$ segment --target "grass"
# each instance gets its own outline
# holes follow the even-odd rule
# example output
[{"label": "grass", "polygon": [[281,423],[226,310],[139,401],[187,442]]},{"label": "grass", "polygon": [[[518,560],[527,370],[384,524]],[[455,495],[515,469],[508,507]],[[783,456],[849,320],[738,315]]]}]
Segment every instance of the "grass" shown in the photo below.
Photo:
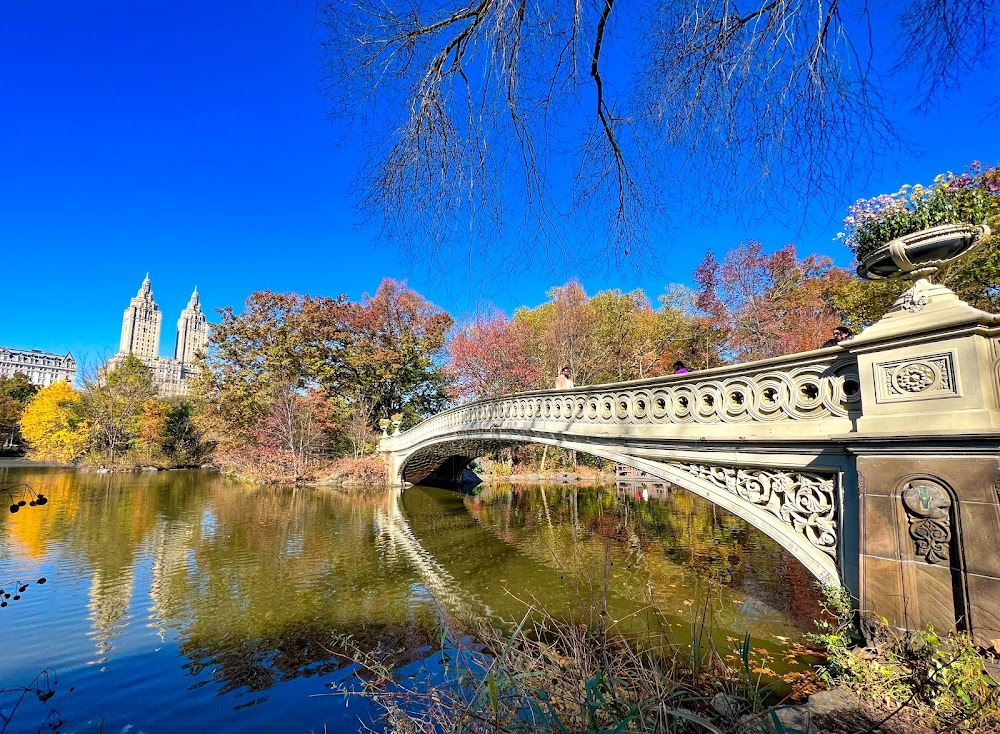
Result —
[{"label": "grass", "polygon": [[[357,666],[354,684],[340,691],[343,695],[362,695],[377,705],[385,731],[401,734],[516,732],[609,733],[613,732],[743,734],[802,734],[782,723],[777,713],[790,702],[789,687],[773,676],[762,675],[748,632],[733,656],[717,649],[708,628],[707,604],[696,614],[693,641],[681,645],[671,636],[669,622],[652,607],[640,611],[649,621],[645,634],[618,634],[598,604],[590,622],[567,622],[547,612],[532,600],[523,600],[525,615],[510,627],[482,621],[465,631],[442,626],[438,653],[404,675],[393,669],[389,656],[340,641],[337,647]],[[893,630],[882,620],[866,620],[870,643],[863,647],[850,597],[844,589],[829,588],[823,617],[810,640],[826,653],[817,673],[791,673],[784,681],[798,680],[798,691],[814,692],[826,685],[849,689],[866,703],[857,733],[907,731],[994,734],[1000,730],[997,687],[988,674],[985,659],[966,634],[937,635],[930,629],[908,634]]]},{"label": "grass", "polygon": [[743,643],[740,666],[729,666],[711,645],[702,648],[696,645],[684,651],[677,645],[653,645],[588,626],[568,624],[532,606],[511,631],[485,624],[477,629],[474,637],[454,638],[442,631],[439,666],[426,666],[402,678],[379,655],[354,648],[349,657],[357,664],[360,693],[379,707],[386,730],[399,734],[426,734],[444,732],[722,732],[733,731],[743,720],[753,732],[753,721],[765,723],[771,691],[751,670],[749,634]]},{"label": "grass", "polygon": [[[547,611],[533,599],[518,599],[524,610],[523,617],[506,625],[480,618],[463,626],[442,608],[437,652],[418,665],[396,671],[392,651],[366,648],[338,638],[333,651],[357,666],[354,679],[337,693],[347,696],[360,695],[374,703],[386,731],[398,734],[525,732],[695,732],[752,734],[765,731],[797,734],[795,730],[772,724],[772,713],[792,687],[763,670],[749,633],[731,650],[718,649],[712,635],[709,603],[697,606],[692,623],[692,642],[679,642],[667,617],[651,603],[635,611],[625,634],[623,620],[611,621],[607,610],[612,537],[605,538],[605,578],[588,579],[597,594],[579,594],[590,605],[571,621]],[[811,680],[815,691],[816,677],[808,673],[793,675]]]}]

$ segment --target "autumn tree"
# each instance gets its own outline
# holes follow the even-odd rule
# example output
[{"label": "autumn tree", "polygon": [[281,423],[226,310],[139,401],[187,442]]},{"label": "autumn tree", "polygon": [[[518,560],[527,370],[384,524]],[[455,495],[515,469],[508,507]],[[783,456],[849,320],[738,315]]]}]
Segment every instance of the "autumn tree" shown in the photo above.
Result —
[{"label": "autumn tree", "polygon": [[677,361],[681,361],[690,369],[704,369],[723,365],[724,332],[712,319],[697,308],[697,294],[692,289],[679,285],[672,285],[659,298],[662,327],[669,335],[668,345],[660,358],[657,374],[666,374],[673,371],[672,365]]},{"label": "autumn tree", "polygon": [[[345,441],[359,447],[368,441],[357,421],[368,421],[367,436],[378,418],[402,411],[413,421],[440,408],[446,400],[447,376],[438,362],[452,318],[403,284],[387,278],[374,294],[355,304],[346,298],[258,292],[248,297],[240,314],[230,307],[220,310],[221,322],[212,331],[203,370],[195,382],[194,394],[204,406],[197,420],[208,438],[218,443],[217,457],[245,467],[258,458],[263,475],[277,473],[298,478],[321,457]],[[352,436],[342,436],[344,428],[353,424]]]},{"label": "autumn tree", "polygon": [[19,424],[25,406],[38,391],[38,387],[31,383],[27,376],[22,373],[16,373],[9,377],[0,377],[0,451],[16,447],[19,443]]},{"label": "autumn tree", "polygon": [[210,408],[203,414],[203,420],[209,428],[231,436],[235,434],[247,437],[256,429],[259,417],[269,411],[276,384],[303,389],[319,385],[332,392],[338,391],[348,372],[345,363],[345,346],[347,342],[347,299],[261,291],[249,295],[239,315],[230,305],[220,310],[220,321],[211,331],[205,365],[195,382],[194,391]]},{"label": "autumn tree", "polygon": [[140,414],[136,439],[136,447],[144,454],[147,461],[151,461],[155,455],[163,451],[163,446],[166,440],[166,429],[169,407],[155,398],[149,398],[143,405]]},{"label": "autumn tree", "polygon": [[680,322],[686,317],[681,312],[664,309],[654,310],[646,294],[640,289],[625,294],[616,289],[598,292],[589,302],[594,314],[594,333],[595,355],[599,363],[592,378],[593,382],[609,382],[644,378],[668,374],[677,352],[676,344]]},{"label": "autumn tree", "polygon": [[91,442],[93,450],[113,464],[128,450],[138,436],[142,422],[144,405],[155,397],[151,369],[130,353],[119,366],[107,370],[93,379],[86,379],[82,396],[82,407],[91,429]]},{"label": "autumn tree", "polygon": [[343,409],[343,433],[350,447],[354,459],[359,459],[373,449],[379,438],[374,428],[378,420],[374,401],[367,396],[359,395],[352,400],[350,404]]},{"label": "autumn tree", "polygon": [[[248,476],[276,478],[299,477],[303,466],[302,451],[295,455],[298,398],[312,392],[337,388],[346,374],[344,363],[347,299],[258,291],[248,297],[240,314],[230,306],[220,309],[220,322],[211,332],[207,354],[192,391],[202,407],[196,418],[198,426],[216,445],[216,459]],[[185,408],[175,413],[173,427],[191,429],[191,411]],[[173,443],[177,450],[185,450],[184,436],[176,436]]]},{"label": "autumn tree", "polygon": [[79,394],[66,381],[59,381],[38,391],[24,409],[21,419],[21,433],[29,445],[29,455],[36,459],[70,463],[80,457],[85,450],[89,434],[89,427],[85,418]]},{"label": "autumn tree", "polygon": [[260,417],[256,434],[257,442],[272,464],[284,465],[290,479],[297,481],[309,476],[310,470],[316,461],[328,453],[334,439],[334,433],[338,427],[336,406],[323,388],[315,387],[302,390],[290,385],[277,385],[274,389],[268,412]]},{"label": "autumn tree", "polygon": [[350,303],[347,319],[349,341],[343,353],[344,364],[349,375],[340,392],[349,400],[363,396],[372,401],[374,414],[381,417],[403,412],[408,424],[443,408],[448,402],[448,376],[440,362],[443,358],[446,335],[455,321],[450,315],[401,282],[386,277],[373,295],[365,294],[360,303]]},{"label": "autumn tree", "polygon": [[720,363],[717,335],[708,318],[698,312],[688,291],[676,286],[659,299],[659,307],[654,309],[649,299],[641,289],[626,293],[616,289],[601,291],[590,298],[577,280],[549,290],[549,301],[533,309],[521,308],[515,312],[513,323],[524,335],[522,340],[530,361],[537,364],[542,377],[537,387],[548,387],[561,367],[569,366],[574,380],[581,385],[652,377],[671,373],[673,361],[680,359],[702,368]]},{"label": "autumn tree", "polygon": [[750,241],[730,250],[720,264],[710,251],[695,272],[694,278],[697,285],[696,306],[709,317],[724,336],[724,352],[734,360],[742,361],[766,358],[819,347],[840,320],[830,304],[833,294],[850,278],[847,272],[834,266],[829,258],[811,255],[799,260],[791,243],[771,254],[766,254],[760,241]]},{"label": "autumn tree", "polygon": [[196,409],[194,401],[186,397],[173,397],[161,402],[167,407],[163,430],[162,452],[171,460],[182,465],[199,464],[211,447],[204,439],[195,419]]},{"label": "autumn tree", "polygon": [[562,367],[569,367],[574,380],[579,384],[591,383],[602,365],[595,328],[596,324],[595,314],[585,290],[575,278],[562,286],[549,289],[547,302],[533,309],[521,308],[514,312],[514,321],[517,327],[523,330],[529,349],[539,364],[545,386],[550,386]]},{"label": "autumn tree", "polygon": [[858,332],[876,322],[887,313],[896,299],[913,284],[900,279],[868,281],[855,278],[847,281],[832,294],[831,303],[841,322]]},{"label": "autumn tree", "polygon": [[448,342],[449,370],[455,378],[453,391],[456,397],[461,400],[489,398],[539,387],[542,376],[540,364],[531,358],[524,329],[499,312],[477,316],[468,323],[461,326]]}]

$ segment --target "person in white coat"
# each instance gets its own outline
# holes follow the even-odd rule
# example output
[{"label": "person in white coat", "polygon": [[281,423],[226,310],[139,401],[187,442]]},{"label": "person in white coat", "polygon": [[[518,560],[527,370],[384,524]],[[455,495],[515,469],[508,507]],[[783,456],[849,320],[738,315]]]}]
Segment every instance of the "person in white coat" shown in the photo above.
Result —
[{"label": "person in white coat", "polygon": [[555,380],[555,389],[569,389],[574,387],[574,383],[570,377],[570,367],[563,367],[560,373]]}]

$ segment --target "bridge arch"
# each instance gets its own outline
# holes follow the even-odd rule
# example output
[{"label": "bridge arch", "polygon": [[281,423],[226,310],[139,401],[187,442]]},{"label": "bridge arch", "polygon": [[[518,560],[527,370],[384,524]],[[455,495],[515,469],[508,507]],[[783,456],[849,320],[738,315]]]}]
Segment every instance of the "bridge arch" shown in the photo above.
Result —
[{"label": "bridge arch", "polygon": [[483,453],[506,446],[534,443],[582,452],[635,468],[693,493],[719,506],[744,520],[784,547],[819,580],[828,584],[847,583],[842,567],[840,534],[843,522],[842,473],[840,467],[829,464],[818,469],[803,464],[780,466],[772,462],[716,463],[694,460],[685,452],[659,452],[655,458],[643,457],[623,447],[550,435],[527,435],[517,432],[491,431],[474,437],[440,436],[422,442],[398,460],[396,477],[399,482],[417,483],[436,467],[448,464],[463,468]]}]

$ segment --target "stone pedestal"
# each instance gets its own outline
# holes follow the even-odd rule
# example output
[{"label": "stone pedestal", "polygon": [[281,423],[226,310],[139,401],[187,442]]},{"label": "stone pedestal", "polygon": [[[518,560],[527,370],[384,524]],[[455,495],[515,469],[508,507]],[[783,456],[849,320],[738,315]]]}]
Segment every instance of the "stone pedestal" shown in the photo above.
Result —
[{"label": "stone pedestal", "polygon": [[996,456],[975,454],[967,455],[870,455],[858,457],[860,516],[860,606],[886,618],[893,626],[914,630],[933,624],[935,631],[972,630],[977,644],[988,645],[1000,637],[1000,463]]},{"label": "stone pedestal", "polygon": [[857,422],[857,434],[910,436],[947,433],[995,433],[1000,427],[1000,412],[995,375],[997,360],[995,332],[997,317],[975,309],[960,300],[946,288],[921,281],[903,295],[892,311],[879,322],[844,344],[857,359],[864,415]]}]

